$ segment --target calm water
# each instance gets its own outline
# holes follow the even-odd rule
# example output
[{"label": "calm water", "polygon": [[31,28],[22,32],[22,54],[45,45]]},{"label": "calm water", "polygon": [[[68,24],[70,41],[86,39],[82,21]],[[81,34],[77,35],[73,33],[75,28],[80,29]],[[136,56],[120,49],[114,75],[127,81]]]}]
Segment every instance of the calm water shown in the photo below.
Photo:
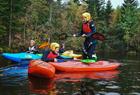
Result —
[{"label": "calm water", "polygon": [[[99,58],[107,60],[108,59],[117,61],[121,62],[122,66],[119,69],[119,70],[103,72],[91,72],[87,74],[75,73],[70,73],[65,74],[65,73],[58,74],[57,73],[55,78],[51,80],[41,79],[36,78],[32,77],[28,77],[27,73],[27,69],[24,65],[19,70],[18,66],[13,67],[9,67],[1,69],[0,70],[0,95],[140,95],[140,60],[138,56],[124,56],[120,55],[116,56],[112,55],[106,55]],[[9,61],[1,60],[0,66],[6,66],[7,64],[11,64]],[[15,68],[17,72],[15,72]]]}]

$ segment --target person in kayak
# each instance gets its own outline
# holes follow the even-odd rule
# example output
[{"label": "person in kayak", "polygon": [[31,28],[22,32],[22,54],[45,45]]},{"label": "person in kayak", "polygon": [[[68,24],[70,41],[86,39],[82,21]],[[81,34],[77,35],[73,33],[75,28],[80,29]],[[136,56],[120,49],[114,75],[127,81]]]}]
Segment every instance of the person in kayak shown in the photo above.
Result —
[{"label": "person in kayak", "polygon": [[34,53],[35,54],[39,52],[35,42],[34,40],[30,40],[30,46],[28,48],[27,53]]},{"label": "person in kayak", "polygon": [[82,28],[81,32],[78,33],[73,35],[74,37],[79,36],[85,37],[84,45],[83,50],[83,59],[95,59],[96,61],[96,57],[97,58],[95,53],[95,49],[97,42],[92,36],[93,36],[93,35],[96,31],[96,30],[93,20],[92,21],[90,13],[86,12],[82,14]]},{"label": "person in kayak", "polygon": [[[43,54],[42,58],[41,58],[43,61],[45,61],[45,62],[62,62],[62,61],[65,61],[63,60],[64,58],[61,57],[59,53],[60,50],[60,45],[57,43],[54,42],[50,44],[50,49],[48,49],[44,51]],[[65,60],[66,60],[66,59]]]},{"label": "person in kayak", "polygon": [[60,54],[64,53],[65,49],[65,44],[63,42],[60,46],[59,52]]}]

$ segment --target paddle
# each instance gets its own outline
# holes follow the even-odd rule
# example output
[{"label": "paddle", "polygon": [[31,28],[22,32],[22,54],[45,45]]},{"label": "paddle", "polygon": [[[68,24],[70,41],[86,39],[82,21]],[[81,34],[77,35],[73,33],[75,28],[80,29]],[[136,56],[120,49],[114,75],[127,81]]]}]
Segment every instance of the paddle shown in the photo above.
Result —
[{"label": "paddle", "polygon": [[49,42],[45,42],[43,43],[38,47],[41,48],[43,48],[41,49],[45,48],[45,47],[50,45]]},{"label": "paddle", "polygon": [[[98,32],[94,33],[92,36],[95,40],[104,41],[106,39],[104,35]],[[60,40],[64,40],[68,37],[74,37],[71,35],[66,34],[68,33],[61,33],[60,35],[59,33],[59,38]]]},{"label": "paddle", "polygon": [[105,36],[102,34],[98,32],[95,32],[92,36],[93,38],[97,40],[104,41],[105,40]]},{"label": "paddle", "polygon": [[[104,41],[106,39],[104,35],[98,32],[94,33],[92,36],[95,40]],[[71,35],[66,34],[68,33],[60,33],[58,36],[60,40],[64,40],[68,37],[74,37]],[[45,48],[45,47],[50,45],[50,43],[49,42],[45,42],[43,43],[38,47],[41,48]]]}]

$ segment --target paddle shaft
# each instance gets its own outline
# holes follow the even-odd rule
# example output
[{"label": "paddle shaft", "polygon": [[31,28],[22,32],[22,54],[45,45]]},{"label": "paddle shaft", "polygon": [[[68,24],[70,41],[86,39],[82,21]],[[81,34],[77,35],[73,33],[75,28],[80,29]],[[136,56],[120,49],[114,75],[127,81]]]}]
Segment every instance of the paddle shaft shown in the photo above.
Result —
[{"label": "paddle shaft", "polygon": [[[105,41],[103,40],[105,40],[105,36],[102,34],[97,32],[91,35],[95,40]],[[64,40],[68,37],[74,37],[73,35],[69,35],[65,33],[63,33],[59,35],[60,39],[60,40]],[[76,37],[80,37],[81,36],[74,36]]]}]

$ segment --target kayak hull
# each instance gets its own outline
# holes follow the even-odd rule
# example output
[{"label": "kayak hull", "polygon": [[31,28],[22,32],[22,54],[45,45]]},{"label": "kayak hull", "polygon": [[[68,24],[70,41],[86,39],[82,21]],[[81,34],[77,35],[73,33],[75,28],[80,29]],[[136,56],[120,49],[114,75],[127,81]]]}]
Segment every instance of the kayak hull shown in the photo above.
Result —
[{"label": "kayak hull", "polygon": [[[3,57],[12,61],[22,63],[20,62],[25,61],[34,60],[41,59],[42,55],[43,54],[33,54],[24,52],[22,53],[3,53],[2,55]],[[61,55],[62,58],[65,59],[72,59],[72,57],[64,56]]]},{"label": "kayak hull", "polygon": [[55,68],[53,66],[46,62],[39,60],[33,60],[31,61],[30,61],[28,69],[28,73],[31,75],[39,77],[49,78],[53,78],[55,74]]},{"label": "kayak hull", "polygon": [[22,62],[24,60],[39,59],[41,59],[42,56],[41,55],[33,54],[24,52],[22,53],[4,53],[1,55],[7,59],[17,62]]},{"label": "kayak hull", "polygon": [[62,62],[58,63],[60,62],[49,62],[49,63],[39,60],[33,60],[31,61],[30,61],[28,69],[28,73],[31,75],[39,77],[49,78],[53,78],[55,74],[55,70],[65,72],[87,72],[87,73],[92,71],[96,72],[103,71],[108,71],[117,69],[120,65],[119,63],[113,63],[106,61],[99,61],[89,64],[85,64],[81,62],[72,61]]},{"label": "kayak hull", "polygon": [[113,70],[117,69],[120,65],[119,63],[113,63],[106,61],[99,61],[89,64],[85,64],[81,62],[72,61],[68,61],[66,62],[57,63],[51,62],[51,63],[56,69],[57,70],[65,72],[80,72],[85,71],[83,72],[88,71],[104,71]]}]

